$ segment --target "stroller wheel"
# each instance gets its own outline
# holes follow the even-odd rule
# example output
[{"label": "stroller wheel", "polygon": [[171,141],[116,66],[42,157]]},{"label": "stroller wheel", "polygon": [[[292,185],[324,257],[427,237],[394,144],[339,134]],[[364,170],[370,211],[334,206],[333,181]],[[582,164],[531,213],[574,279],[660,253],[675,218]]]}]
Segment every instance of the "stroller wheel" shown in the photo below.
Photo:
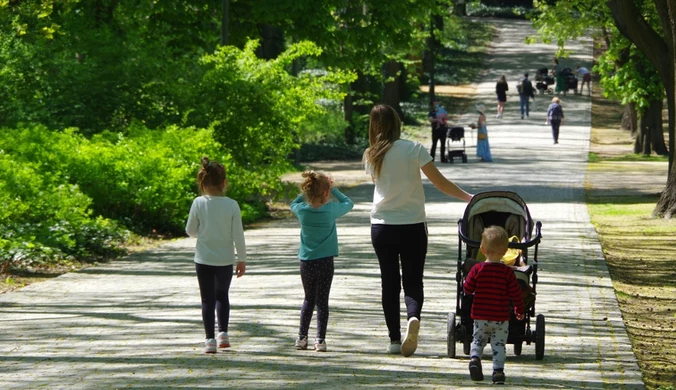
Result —
[{"label": "stroller wheel", "polygon": [[462,163],[467,163],[468,161],[467,155],[463,154],[462,159]]},{"label": "stroller wheel", "polygon": [[536,320],[535,340],[536,360],[542,360],[544,356],[545,342],[545,318],[543,314],[538,314]]},{"label": "stroller wheel", "polygon": [[521,355],[522,351],[522,346],[523,346],[522,342],[515,342],[514,345],[514,355],[518,356]]},{"label": "stroller wheel", "polygon": [[447,325],[447,354],[449,358],[455,358],[456,354],[455,319],[455,313],[451,312],[448,314]]}]

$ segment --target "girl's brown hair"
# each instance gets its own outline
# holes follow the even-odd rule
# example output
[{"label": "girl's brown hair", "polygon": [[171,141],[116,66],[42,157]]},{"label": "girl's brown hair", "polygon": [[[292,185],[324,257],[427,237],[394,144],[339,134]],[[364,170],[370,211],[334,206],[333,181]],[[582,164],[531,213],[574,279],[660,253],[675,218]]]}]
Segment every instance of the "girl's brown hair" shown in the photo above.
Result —
[{"label": "girl's brown hair", "polygon": [[305,180],[300,187],[308,202],[313,203],[321,203],[324,199],[324,195],[330,187],[330,179],[325,173],[312,170],[308,170],[303,172],[302,176]]},{"label": "girl's brown hair", "polygon": [[207,194],[211,188],[212,191],[223,193],[225,189],[226,170],[224,166],[217,162],[210,162],[207,156],[202,156],[201,161],[202,167],[197,176],[197,183],[201,194]]},{"label": "girl's brown hair", "polygon": [[400,139],[401,131],[401,121],[396,111],[391,107],[387,105],[375,105],[370,113],[369,134],[369,141],[370,147],[365,150],[363,160],[368,162],[373,168],[374,177],[378,177],[381,171],[383,161],[386,154],[396,140]]},{"label": "girl's brown hair", "polygon": [[498,82],[501,83],[506,83],[506,79],[504,75],[501,75],[499,78]]}]

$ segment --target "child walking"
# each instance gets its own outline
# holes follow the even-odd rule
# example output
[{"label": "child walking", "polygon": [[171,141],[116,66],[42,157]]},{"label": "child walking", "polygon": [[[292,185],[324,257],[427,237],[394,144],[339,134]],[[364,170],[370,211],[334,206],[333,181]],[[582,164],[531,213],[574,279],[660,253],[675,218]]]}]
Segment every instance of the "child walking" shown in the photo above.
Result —
[{"label": "child walking", "polygon": [[[227,184],[225,167],[220,163],[212,162],[206,157],[202,157],[202,167],[197,176],[197,181],[201,195],[193,200],[186,226],[186,233],[191,237],[197,237],[196,249],[194,258],[202,305],[202,316],[206,337],[204,353],[216,353],[217,347],[224,348],[230,347],[228,328],[230,310],[229,291],[233,273],[233,264],[238,278],[244,275],[246,268],[246,249],[240,209],[236,201],[224,195]],[[218,320],[218,334],[215,338],[215,315]]]},{"label": "child walking", "polygon": [[520,289],[513,270],[500,262],[507,250],[509,239],[506,231],[501,226],[490,226],[483,231],[481,241],[480,250],[485,255],[487,260],[473,266],[464,283],[464,294],[474,294],[471,317],[474,321],[473,338],[469,368],[471,379],[475,381],[480,381],[484,379],[481,362],[481,356],[489,337],[493,353],[493,367],[492,382],[498,384],[504,384],[505,380],[504,367],[506,357],[505,346],[508,336],[510,309],[510,300],[513,305],[516,318],[521,321],[524,316],[524,305]]},{"label": "child walking", "polygon": [[[308,332],[315,305],[317,308],[317,331],[313,349],[318,352],[325,352],[327,348],[325,339],[329,314],[329,297],[334,271],[334,256],[338,256],[338,244],[336,228],[336,219],[344,215],[353,208],[353,202],[333,186],[333,182],[326,174],[309,170],[302,174],[304,181],[301,185],[302,192],[291,204],[291,210],[301,223],[300,239],[301,239],[298,255],[300,262],[300,273],[305,295],[301,310],[299,332],[295,344],[296,349],[301,350],[307,349],[308,343]],[[331,202],[331,196],[337,200]]]}]

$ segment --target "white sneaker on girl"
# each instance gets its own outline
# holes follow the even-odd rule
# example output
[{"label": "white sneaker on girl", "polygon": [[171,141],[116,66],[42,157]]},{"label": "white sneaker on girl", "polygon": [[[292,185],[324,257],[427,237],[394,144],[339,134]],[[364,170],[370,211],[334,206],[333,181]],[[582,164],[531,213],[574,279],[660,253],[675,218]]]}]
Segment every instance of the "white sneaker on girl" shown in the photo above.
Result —
[{"label": "white sneaker on girl", "polygon": [[215,339],[211,338],[205,341],[205,344],[204,353],[216,353],[217,351],[217,343]]}]

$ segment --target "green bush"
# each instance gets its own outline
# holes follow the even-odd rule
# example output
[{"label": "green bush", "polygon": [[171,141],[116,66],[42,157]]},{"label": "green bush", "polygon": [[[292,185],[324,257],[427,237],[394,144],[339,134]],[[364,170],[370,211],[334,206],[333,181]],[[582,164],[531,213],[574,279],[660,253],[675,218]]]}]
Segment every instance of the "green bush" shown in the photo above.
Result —
[{"label": "green bush", "polygon": [[58,173],[47,173],[30,164],[13,160],[12,156],[2,152],[0,156],[0,260],[3,269],[10,265],[19,266],[38,266],[52,263],[59,260],[77,258],[83,260],[105,257],[118,252],[119,245],[129,238],[128,232],[118,226],[115,222],[102,218],[92,218],[91,198],[81,192],[77,185],[65,183]]}]

